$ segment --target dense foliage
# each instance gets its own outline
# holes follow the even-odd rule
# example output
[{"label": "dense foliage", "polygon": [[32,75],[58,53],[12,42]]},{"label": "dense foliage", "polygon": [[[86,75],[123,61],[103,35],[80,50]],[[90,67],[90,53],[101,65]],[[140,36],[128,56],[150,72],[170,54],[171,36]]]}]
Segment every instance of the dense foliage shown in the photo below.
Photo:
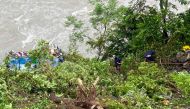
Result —
[{"label": "dense foliage", "polygon": [[[176,5],[168,0],[159,0],[155,6],[150,6],[146,5],[146,0],[136,0],[132,1],[132,4],[127,7],[123,6],[119,6],[115,0],[108,0],[107,2],[103,2],[100,0],[91,0],[92,4],[94,5],[94,9],[91,14],[91,22],[94,28],[97,32],[95,39],[90,39],[87,43],[91,45],[91,47],[98,50],[98,55],[99,59],[105,59],[115,54],[124,57],[129,54],[133,54],[138,56],[138,58],[141,58],[143,53],[147,50],[152,49],[157,51],[159,57],[171,57],[179,51],[182,45],[187,44],[190,42],[189,35],[189,10],[183,13],[175,13],[177,9]],[[177,0],[182,5],[186,5],[188,2],[185,0]],[[155,7],[159,5],[159,8]]]},{"label": "dense foliage", "polygon": [[[184,107],[189,106],[189,94],[190,90],[188,86],[189,86],[189,74],[186,72],[177,72],[171,73],[160,67],[154,63],[149,63],[143,62],[137,65],[130,70],[124,70],[125,72],[118,73],[114,73],[113,69],[109,61],[103,61],[103,62],[92,59],[85,59],[80,56],[75,54],[66,56],[67,61],[66,61],[55,68],[51,68],[51,66],[47,66],[38,68],[32,71],[10,71],[2,66],[0,71],[1,81],[1,99],[0,106],[3,108],[25,108],[27,107],[32,109],[35,108],[51,108],[54,104],[48,99],[48,94],[50,90],[54,90],[57,94],[62,95],[66,98],[76,98],[76,86],[77,88],[76,79],[81,78],[88,86],[94,81],[96,77],[101,78],[97,86],[97,90],[98,94],[97,98],[105,105],[110,109],[143,108],[173,108],[177,107],[181,108]],[[187,100],[183,102],[180,100]]]}]

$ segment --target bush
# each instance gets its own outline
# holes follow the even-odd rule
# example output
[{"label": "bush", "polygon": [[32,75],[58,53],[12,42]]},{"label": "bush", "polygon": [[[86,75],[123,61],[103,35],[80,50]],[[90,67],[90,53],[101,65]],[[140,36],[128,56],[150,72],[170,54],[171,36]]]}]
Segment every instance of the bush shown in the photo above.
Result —
[{"label": "bush", "polygon": [[51,102],[47,99],[42,99],[42,100],[36,103],[34,104],[36,105],[31,106],[30,109],[44,109],[49,107],[50,103]]},{"label": "bush", "polygon": [[127,81],[122,82],[114,87],[113,95],[123,97],[129,101],[129,107],[132,106],[132,107],[134,106],[138,108],[152,108],[156,106],[156,102],[158,105],[160,101],[166,98],[168,98],[169,95],[170,97],[171,92],[165,87],[164,82],[159,82],[162,81],[164,78],[165,80],[167,76],[164,75],[165,71],[157,66],[157,64],[151,63],[141,62],[138,68],[138,71],[134,70],[130,70],[132,71],[128,72]]},{"label": "bush", "polygon": [[112,100],[110,99],[106,101],[106,106],[107,104],[108,109],[125,109],[126,106],[118,101],[116,100]]},{"label": "bush", "polygon": [[[76,79],[81,78],[85,86],[90,85],[98,76],[100,79],[96,87],[97,91],[98,97],[106,99],[105,103],[109,109],[121,109],[132,108],[137,109],[141,108],[145,109],[158,108],[167,108],[173,105],[174,101],[170,100],[172,94],[170,90],[166,87],[168,82],[170,82],[170,77],[183,92],[185,96],[189,96],[189,81],[190,75],[186,72],[170,74],[156,64],[154,63],[148,63],[144,62],[136,64],[134,69],[130,70],[131,71],[126,70],[122,73],[111,73],[109,69],[111,64],[107,61],[103,61],[103,62],[92,59],[87,59],[81,58],[76,56],[75,58],[71,56],[71,61],[66,61],[55,68],[53,68],[47,63],[40,65],[39,68],[28,71],[9,71],[4,67],[0,67],[0,98],[0,108],[11,108],[12,106],[9,101],[9,94],[13,96],[13,100],[11,100],[14,106],[18,105],[17,100],[26,100],[25,95],[30,99],[30,96],[34,100],[35,98],[40,99],[30,108],[46,108],[52,105],[48,99],[46,99],[48,96],[47,92],[54,90],[55,92],[70,98],[76,98],[76,86],[77,88]],[[132,60],[128,59],[124,62],[123,66],[127,67],[126,63],[130,64]],[[163,100],[172,102],[171,104],[169,103],[165,106],[162,102]],[[190,103],[187,97],[184,102]],[[28,107],[32,105],[29,104],[24,106]],[[127,79],[126,77],[123,73],[127,74]],[[124,102],[121,100],[127,101],[127,104]],[[179,98],[180,102],[182,100]]]},{"label": "bush", "polygon": [[7,101],[9,101],[8,94],[9,91],[8,91],[6,83],[1,77],[0,80],[0,109],[12,109],[12,104]]},{"label": "bush", "polygon": [[187,72],[177,72],[179,73],[176,72],[172,74],[171,75],[172,80],[176,83],[176,84],[179,89],[182,90],[183,95],[186,97],[188,97],[190,94],[190,74]]},{"label": "bush", "polygon": [[136,57],[134,55],[130,55],[128,56],[122,60],[122,65],[121,66],[122,72],[126,72],[131,70],[134,69],[136,70],[138,66],[138,62],[136,61]]}]

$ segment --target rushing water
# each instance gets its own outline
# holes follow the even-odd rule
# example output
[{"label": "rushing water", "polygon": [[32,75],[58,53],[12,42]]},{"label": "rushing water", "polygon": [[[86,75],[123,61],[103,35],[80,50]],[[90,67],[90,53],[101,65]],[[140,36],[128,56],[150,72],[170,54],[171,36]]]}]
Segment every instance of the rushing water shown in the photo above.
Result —
[{"label": "rushing water", "polygon": [[[68,37],[71,32],[71,29],[64,26],[64,23],[66,19],[66,16],[74,15],[86,22],[88,21],[88,13],[90,6],[88,3],[88,0],[0,0],[0,57],[4,56],[6,52],[11,51],[9,50],[21,51],[31,49],[35,44],[37,40],[41,39],[45,39],[50,41],[50,42],[58,45],[67,51],[69,42],[69,37]],[[92,53],[88,54],[85,50],[86,48],[83,43],[81,47],[79,47],[79,51],[87,56],[88,56]]]},{"label": "rushing water", "polygon": [[[52,43],[56,44],[62,48],[66,51],[68,50],[69,41],[69,37],[68,37],[71,32],[71,28],[66,28],[64,25],[65,19],[66,21],[66,16],[74,15],[81,19],[85,22],[88,22],[89,19],[88,14],[91,9],[91,7],[88,2],[88,0],[0,0],[0,61],[4,55],[10,50],[21,51],[27,50],[33,48],[37,40],[41,39],[45,39],[50,41]],[[79,50],[81,54],[82,54],[88,57],[91,57],[95,55],[95,53],[86,51],[87,48],[85,44],[80,44]],[[127,5],[129,0],[118,0],[120,4],[121,3]],[[92,35],[94,33],[90,30],[89,29],[88,34],[88,35]],[[148,3],[151,4],[155,1],[153,0],[148,0]],[[86,23],[85,23],[86,28],[90,24]]]}]

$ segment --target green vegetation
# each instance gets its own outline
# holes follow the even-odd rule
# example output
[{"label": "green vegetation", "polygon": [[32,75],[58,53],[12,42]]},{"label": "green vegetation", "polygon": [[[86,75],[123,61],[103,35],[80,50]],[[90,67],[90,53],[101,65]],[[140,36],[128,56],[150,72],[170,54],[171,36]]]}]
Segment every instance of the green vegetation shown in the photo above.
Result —
[{"label": "green vegetation", "polygon": [[[154,6],[150,6],[146,5],[146,0],[134,0],[131,5],[127,7],[123,6],[119,6],[115,0],[109,0],[105,3],[102,3],[101,0],[91,0],[92,4],[94,5],[94,9],[91,14],[91,22],[93,27],[97,32],[95,39],[91,39],[87,42],[91,47],[98,50],[98,59],[105,59],[109,57],[114,54],[120,55],[124,57],[130,54],[137,56],[136,58],[142,57],[143,53],[149,49],[153,49],[157,51],[158,57],[171,57],[179,51],[184,44],[189,44],[190,39],[189,32],[189,10],[183,13],[173,13],[178,10],[175,5],[167,0],[158,0],[156,6],[160,6],[157,8]],[[184,5],[188,3],[186,0],[178,0],[181,5]]]},{"label": "green vegetation", "polygon": [[30,109],[39,108],[39,109],[46,108],[51,108],[55,105],[49,98],[50,91],[53,91],[65,98],[73,99],[77,97],[76,93],[77,85],[77,78],[81,78],[87,86],[91,84],[97,77],[101,78],[96,86],[97,94],[97,98],[102,105],[104,105],[110,109],[133,109],[148,108],[152,109],[157,108],[184,108],[190,105],[189,96],[189,86],[190,82],[189,80],[190,74],[184,71],[182,72],[167,72],[164,68],[160,67],[155,63],[150,63],[142,62],[131,68],[125,67],[126,62],[132,60],[129,58],[127,58],[123,65],[122,70],[124,72],[116,73],[113,71],[113,67],[110,63],[109,60],[105,61],[100,61],[93,59],[86,59],[76,54],[69,54],[64,56],[67,61],[54,68],[47,64],[43,64],[39,67],[30,71],[15,71],[7,69],[3,66],[0,67],[0,80],[1,100],[0,104],[1,108],[5,108],[9,109],[14,108],[32,108]]},{"label": "green vegetation", "polygon": [[42,66],[32,71],[10,71],[2,66],[0,71],[1,81],[1,99],[0,106],[3,108],[32,108],[30,109],[39,108],[51,108],[54,104],[50,100],[48,96],[49,90],[54,90],[57,94],[62,95],[66,98],[76,98],[77,78],[81,78],[87,86],[88,85],[92,84],[96,77],[101,78],[96,87],[97,89],[97,97],[102,104],[107,106],[110,109],[123,109],[130,108],[128,109],[151,108],[153,109],[158,108],[181,108],[189,106],[189,91],[190,93],[189,84],[190,84],[189,77],[190,75],[186,72],[169,72],[154,63],[149,63],[143,62],[139,63],[135,69],[131,69],[127,72],[115,73],[112,70],[112,66],[110,66],[109,61],[103,61],[91,60],[83,58],[75,54],[76,55],[67,55],[66,61],[57,67],[55,68],[47,68]]},{"label": "green vegetation", "polygon": [[[177,14],[172,12],[170,8],[175,8],[175,5],[166,0],[158,0],[160,8],[159,9],[145,5],[146,0],[137,0],[130,7],[119,6],[115,0],[109,0],[105,3],[102,3],[101,0],[90,0],[94,8],[91,14],[91,19],[92,27],[97,31],[96,38],[89,38],[87,44],[89,44],[91,48],[97,50],[98,57],[91,59],[85,58],[77,54],[77,50],[76,46],[78,41],[82,41],[87,37],[83,28],[83,22],[77,19],[73,16],[68,17],[66,23],[65,21],[66,26],[72,26],[72,33],[70,37],[70,53],[64,55],[66,61],[55,67],[51,67],[50,63],[47,62],[47,58],[51,61],[52,57],[49,53],[49,47],[47,42],[42,40],[35,49],[30,51],[29,54],[33,61],[37,60],[40,64],[37,68],[18,71],[20,70],[10,70],[5,67],[5,65],[0,66],[0,109],[23,108],[27,109],[28,108],[33,109],[56,108],[55,103],[49,99],[49,94],[53,91],[59,96],[71,99],[75,99],[78,97],[77,88],[80,84],[77,84],[77,79],[80,78],[85,86],[90,87],[96,78],[99,77],[99,81],[95,86],[97,95],[96,100],[103,106],[109,109],[178,109],[189,108],[190,104],[190,74],[186,71],[168,71],[162,66],[156,63],[152,63],[142,62],[144,52],[147,50],[152,49],[156,50],[157,58],[172,58],[181,49],[182,45],[190,43],[190,35],[189,31],[190,27],[190,10],[185,11],[187,12]],[[121,72],[115,72],[113,65],[113,60],[109,58],[115,54],[121,56],[123,61],[122,60]],[[184,0],[178,0],[183,4],[188,3]],[[4,60],[6,65],[8,58]],[[67,106],[65,104],[62,108]]]}]

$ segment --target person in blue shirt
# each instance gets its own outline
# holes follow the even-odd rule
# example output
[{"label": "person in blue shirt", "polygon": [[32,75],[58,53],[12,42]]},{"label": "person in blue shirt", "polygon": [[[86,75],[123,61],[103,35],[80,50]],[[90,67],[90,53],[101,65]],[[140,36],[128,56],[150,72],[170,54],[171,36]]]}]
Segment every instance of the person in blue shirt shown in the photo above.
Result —
[{"label": "person in blue shirt", "polygon": [[14,69],[18,63],[18,60],[15,58],[11,57],[9,61],[8,68],[10,69]]},{"label": "person in blue shirt", "polygon": [[26,61],[24,57],[19,57],[18,60],[17,68],[20,70],[26,69],[25,68]]},{"label": "person in blue shirt", "polygon": [[52,66],[55,67],[59,65],[59,58],[55,57],[54,56]]},{"label": "person in blue shirt", "polygon": [[57,49],[53,49],[51,50],[52,52],[53,59],[52,66],[55,67],[59,65],[59,59],[58,55],[59,53]]}]

